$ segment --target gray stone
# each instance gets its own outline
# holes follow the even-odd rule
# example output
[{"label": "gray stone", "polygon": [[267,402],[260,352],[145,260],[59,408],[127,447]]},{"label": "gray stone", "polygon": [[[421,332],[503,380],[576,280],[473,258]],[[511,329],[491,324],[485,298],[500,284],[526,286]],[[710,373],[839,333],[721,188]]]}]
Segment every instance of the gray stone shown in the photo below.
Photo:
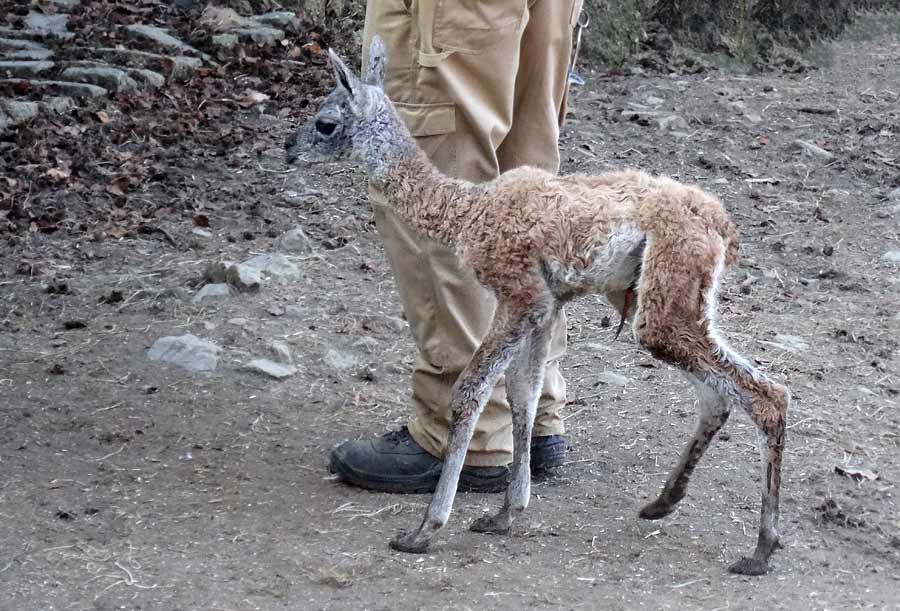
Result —
[{"label": "gray stone", "polygon": [[897,187],[887,194],[887,199],[892,201],[896,201],[900,202],[900,187]]},{"label": "gray stone", "polygon": [[358,367],[359,361],[356,355],[349,352],[333,349],[329,349],[324,356],[324,360],[325,364],[334,369],[341,370],[346,370]]},{"label": "gray stone", "polygon": [[253,20],[264,25],[297,31],[300,27],[301,21],[292,11],[274,11],[253,17]]},{"label": "gray stone", "polygon": [[220,301],[231,297],[232,293],[231,287],[227,284],[207,284],[201,288],[190,301],[195,304],[202,304],[205,302]]},{"label": "gray stone", "polygon": [[50,15],[34,12],[29,12],[24,21],[25,26],[29,29],[47,34],[67,36],[67,27],[68,15],[64,13]]},{"label": "gray stone", "polygon": [[289,305],[284,308],[284,315],[289,318],[298,319],[304,319],[306,316],[306,310],[302,307],[298,305]]},{"label": "gray stone", "polygon": [[894,263],[900,263],[900,250],[896,250],[894,251],[890,251],[886,252],[881,256],[881,260],[885,262]]},{"label": "gray stone", "polygon": [[260,255],[255,256],[240,265],[259,274],[265,275],[278,282],[286,282],[299,279],[300,275],[300,270],[286,256],[280,254]]},{"label": "gray stone", "polygon": [[238,35],[241,40],[250,41],[256,44],[266,46],[273,46],[286,37],[284,31],[278,29],[265,26],[259,26],[250,28],[241,28],[233,30],[234,34]]},{"label": "gray stone", "polygon": [[42,41],[50,38],[64,40],[68,40],[72,38],[74,34],[64,31],[53,32],[44,30],[38,30],[30,28],[24,29],[17,29],[5,26],[0,28],[0,38],[7,39],[15,39],[35,41]]},{"label": "gray stone", "polygon": [[244,264],[230,265],[226,270],[225,275],[225,280],[231,285],[241,292],[255,292],[259,291],[261,282],[261,275],[259,270],[248,266]]},{"label": "gray stone", "polygon": [[129,93],[139,89],[139,84],[123,70],[111,67],[69,67],[62,72],[62,78],[103,87],[108,90],[121,93]]},{"label": "gray stone", "polygon": [[214,46],[221,48],[229,49],[237,45],[239,41],[239,37],[235,34],[229,33],[220,33],[212,36],[211,41]]},{"label": "gray stone", "polygon": [[129,69],[128,74],[137,81],[147,84],[156,89],[159,89],[165,86],[166,82],[166,78],[160,73],[147,69],[135,68],[137,69]]},{"label": "gray stone", "polygon": [[278,248],[283,251],[295,254],[306,254],[311,253],[313,249],[310,240],[306,235],[301,228],[297,227],[288,231],[281,236],[278,241]]},{"label": "gray stone", "polygon": [[81,0],[50,0],[51,3],[62,9],[70,11],[79,5]]},{"label": "gray stone", "polygon": [[0,132],[2,132],[10,127],[11,127],[11,122],[9,117],[0,109]]},{"label": "gray stone", "polygon": [[11,100],[0,100],[0,105],[7,116],[11,126],[22,124],[35,118],[39,112],[39,105],[35,102]]},{"label": "gray stone", "polygon": [[66,114],[76,107],[72,98],[64,96],[46,96],[39,102],[44,111],[53,114]]},{"label": "gray stone", "polygon": [[175,56],[170,58],[172,62],[172,66],[168,77],[170,81],[179,82],[184,82],[190,80],[196,71],[202,66],[202,62],[199,58],[195,58],[184,56]]},{"label": "gray stone", "polygon": [[193,372],[210,372],[216,369],[218,361],[218,355],[222,348],[213,343],[190,334],[179,336],[169,336],[158,339],[148,351],[145,357],[151,361],[157,361],[175,365]]},{"label": "gray stone", "polygon": [[125,29],[129,36],[135,39],[141,40],[150,41],[162,47],[175,50],[192,55],[198,55],[201,53],[196,49],[170,34],[164,29],[159,27],[141,24],[125,26]]},{"label": "gray stone", "polygon": [[689,126],[686,120],[682,117],[678,115],[669,115],[667,116],[656,118],[658,128],[663,131],[685,131],[689,129]]},{"label": "gray stone", "polygon": [[108,95],[108,90],[102,87],[85,83],[77,83],[66,81],[36,80],[18,79],[0,79],[0,84],[7,84],[13,87],[27,85],[35,92],[44,92],[54,94],[63,95],[75,98],[98,97],[102,97]]},{"label": "gray stone", "polygon": [[612,371],[603,371],[597,376],[599,381],[608,385],[621,386],[626,386],[628,383],[628,378]]},{"label": "gray stone", "polygon": [[54,67],[54,63],[45,61],[0,61],[0,74],[6,74],[12,77],[19,78],[34,78],[45,72],[49,71]]},{"label": "gray stone", "polygon": [[808,141],[798,139],[793,141],[793,145],[797,148],[803,151],[805,155],[821,159],[827,161],[834,160],[834,154]]},{"label": "gray stone", "polygon": [[291,376],[297,373],[297,369],[292,365],[276,362],[266,359],[254,359],[248,363],[245,367],[250,370],[262,373],[276,379],[283,379]]},{"label": "gray stone", "polygon": [[270,346],[270,350],[277,362],[289,365],[293,365],[294,361],[289,346],[284,341],[274,341]]},{"label": "gray stone", "polygon": [[212,231],[198,227],[194,227],[191,232],[195,236],[203,238],[209,238],[213,237]]}]

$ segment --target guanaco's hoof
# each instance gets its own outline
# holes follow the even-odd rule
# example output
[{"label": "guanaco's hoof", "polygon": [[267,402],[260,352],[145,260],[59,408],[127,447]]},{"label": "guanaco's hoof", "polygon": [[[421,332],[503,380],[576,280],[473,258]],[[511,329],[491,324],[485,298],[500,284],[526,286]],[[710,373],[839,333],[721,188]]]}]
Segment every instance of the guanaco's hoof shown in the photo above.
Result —
[{"label": "guanaco's hoof", "polygon": [[495,516],[483,516],[473,521],[469,527],[470,531],[481,533],[501,534],[505,534],[509,532],[510,528],[508,524],[498,522]]},{"label": "guanaco's hoof", "polygon": [[755,558],[744,557],[729,567],[729,572],[736,574],[756,576],[765,574],[770,570],[767,562],[755,559]]},{"label": "guanaco's hoof", "polygon": [[660,519],[670,514],[674,509],[674,505],[662,502],[659,499],[645,506],[639,513],[639,518],[647,520],[655,520]]},{"label": "guanaco's hoof", "polygon": [[418,540],[414,534],[404,533],[400,533],[389,542],[390,548],[399,551],[409,553],[424,553],[428,550],[430,542],[426,540],[424,541]]}]

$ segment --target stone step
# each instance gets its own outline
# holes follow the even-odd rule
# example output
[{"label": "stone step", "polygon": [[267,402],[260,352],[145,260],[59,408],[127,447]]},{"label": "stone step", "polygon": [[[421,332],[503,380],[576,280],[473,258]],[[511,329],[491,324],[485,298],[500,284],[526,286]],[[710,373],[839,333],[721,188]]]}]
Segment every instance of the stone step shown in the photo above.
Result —
[{"label": "stone step", "polygon": [[116,93],[130,93],[140,90],[140,85],[124,70],[108,66],[75,66],[64,69],[61,74],[61,78],[65,80],[91,84]]},{"label": "stone step", "polygon": [[31,11],[24,17],[24,23],[27,29],[36,31],[60,38],[72,37],[72,34],[67,31],[68,15],[64,13],[51,14],[47,14]]},{"label": "stone step", "polygon": [[0,99],[0,131],[24,124],[38,116],[39,113],[50,114],[64,114],[76,107],[72,98],[61,96],[46,96],[39,102],[20,99]]},{"label": "stone step", "polygon": [[16,29],[4,26],[0,28],[0,37],[8,39],[14,39],[35,41],[39,41],[53,39],[68,40],[74,37],[74,33],[66,32],[61,33],[30,29]]},{"label": "stone step", "polygon": [[[117,65],[111,65],[105,62],[89,60],[58,61],[59,66],[65,68],[73,67],[76,68],[92,68],[101,69],[101,73],[106,71],[103,69],[111,69],[125,72],[129,78],[130,77],[139,84],[143,83],[154,88],[160,88],[164,86],[166,82],[166,78],[162,74],[148,69]],[[107,87],[101,83],[94,83],[103,86]],[[0,63],[0,68],[2,68],[2,63]]]},{"label": "stone step", "polygon": [[34,51],[50,51],[47,47],[37,42],[13,37],[0,37],[0,53],[5,53],[9,51],[27,50]]},{"label": "stone step", "polygon": [[53,62],[41,61],[0,61],[0,75],[16,78],[33,78],[49,71],[53,69],[55,65]]},{"label": "stone step", "polygon": [[74,98],[101,97],[108,95],[108,90],[100,86],[85,83],[54,80],[10,79],[0,79],[0,90],[9,90],[17,92],[29,92],[40,95],[65,96]]},{"label": "stone step", "polygon": [[128,37],[133,40],[144,41],[148,41],[168,50],[173,50],[186,55],[202,57],[204,55],[198,50],[182,41],[168,32],[167,30],[159,27],[141,24],[125,26],[124,28]]},{"label": "stone step", "polygon": [[24,50],[10,51],[0,51],[0,59],[11,61],[41,61],[49,59],[53,57],[54,53],[48,49],[42,50]]},{"label": "stone step", "polygon": [[75,54],[86,59],[94,57],[125,66],[150,70],[163,74],[168,81],[181,82],[188,81],[202,65],[201,58],[179,55],[171,56],[129,49],[74,47],[70,50]]}]

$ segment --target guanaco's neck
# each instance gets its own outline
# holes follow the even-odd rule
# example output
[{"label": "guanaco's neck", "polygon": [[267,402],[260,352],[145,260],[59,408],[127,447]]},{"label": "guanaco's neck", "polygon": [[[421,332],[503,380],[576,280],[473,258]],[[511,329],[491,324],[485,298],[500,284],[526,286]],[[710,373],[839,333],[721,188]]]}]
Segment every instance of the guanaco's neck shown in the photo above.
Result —
[{"label": "guanaco's neck", "polygon": [[457,241],[461,231],[463,218],[471,205],[473,192],[477,188],[473,184],[446,176],[437,169],[419,147],[392,107],[388,107],[384,116],[379,119],[385,129],[366,143],[364,158],[370,180],[386,195],[390,206],[397,212],[399,216],[418,232],[438,241],[448,244]]}]

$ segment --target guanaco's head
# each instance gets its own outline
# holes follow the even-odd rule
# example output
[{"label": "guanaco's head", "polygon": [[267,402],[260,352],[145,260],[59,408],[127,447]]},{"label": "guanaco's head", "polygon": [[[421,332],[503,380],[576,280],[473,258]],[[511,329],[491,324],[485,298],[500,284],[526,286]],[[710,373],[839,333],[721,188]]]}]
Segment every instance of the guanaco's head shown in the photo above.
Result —
[{"label": "guanaco's head", "polygon": [[285,144],[287,163],[319,163],[351,158],[365,158],[370,143],[383,137],[387,113],[393,112],[383,90],[385,52],[382,40],[376,35],[372,41],[364,79],[358,79],[333,50],[328,51],[330,61],[336,80],[336,87],[326,99],[316,115],[288,138]]}]

